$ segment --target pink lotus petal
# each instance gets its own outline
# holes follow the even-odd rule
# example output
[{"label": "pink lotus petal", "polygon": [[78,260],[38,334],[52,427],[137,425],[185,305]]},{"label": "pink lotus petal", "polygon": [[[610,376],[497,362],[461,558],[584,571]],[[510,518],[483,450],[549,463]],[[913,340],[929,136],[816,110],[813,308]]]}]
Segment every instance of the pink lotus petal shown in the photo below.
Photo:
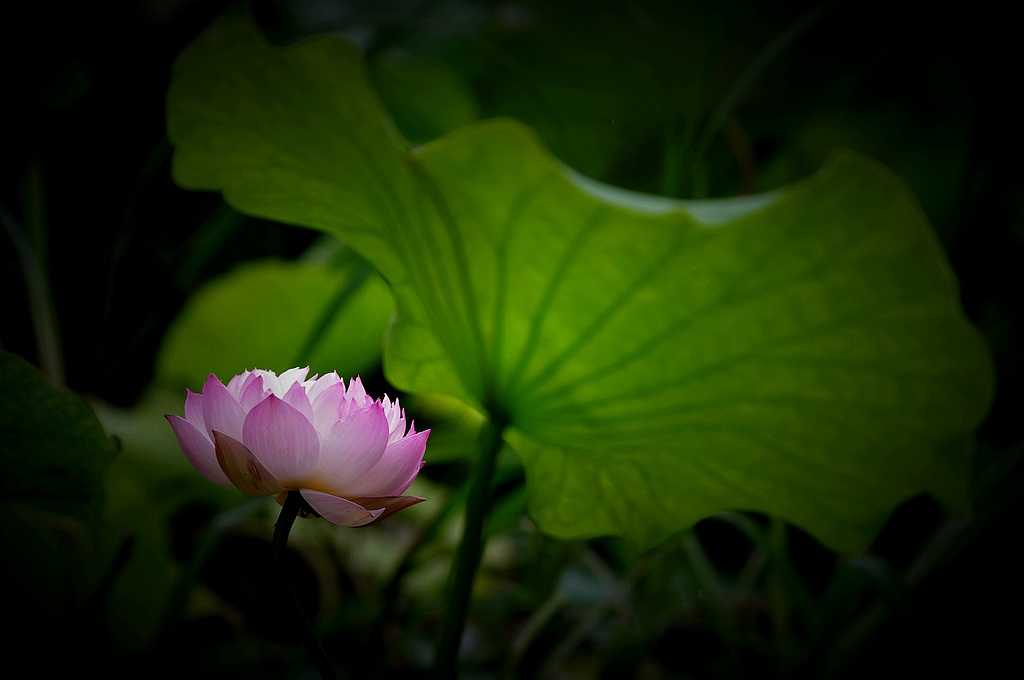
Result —
[{"label": "pink lotus petal", "polygon": [[386,496],[384,497],[357,497],[348,499],[371,511],[383,508],[383,512],[374,519],[370,524],[378,522],[399,511],[420,503],[426,499],[413,496]]},{"label": "pink lotus petal", "polygon": [[231,378],[228,382],[226,386],[230,393],[237,398],[238,396],[244,388],[247,380],[250,376],[250,372],[246,371]]},{"label": "pink lotus petal", "polygon": [[287,392],[295,382],[300,384],[304,381],[309,370],[308,366],[300,368],[298,367],[287,370],[280,375],[281,387]]},{"label": "pink lotus petal", "polygon": [[351,379],[347,390],[346,391],[346,397],[360,407],[366,404],[363,403],[367,400],[367,396],[359,376]]},{"label": "pink lotus petal", "polygon": [[285,391],[282,387],[279,377],[271,371],[256,368],[253,372],[254,377],[258,377],[262,381],[264,388],[264,395],[272,394],[281,398],[284,396]]},{"label": "pink lotus petal", "polygon": [[272,475],[285,484],[298,485],[300,481],[306,478],[316,465],[320,449],[319,436],[308,419],[296,409],[274,395],[270,395],[262,402],[254,407],[244,419],[241,440]]},{"label": "pink lotus petal", "polygon": [[406,424],[404,410],[402,410],[398,401],[392,403],[386,394],[382,401],[385,413],[388,418],[390,431],[389,440],[389,444],[405,436],[406,432]]},{"label": "pink lotus petal", "polygon": [[232,484],[250,496],[259,497],[276,494],[285,490],[279,481],[270,474],[246,446],[229,436],[214,430],[216,457],[220,467]]},{"label": "pink lotus petal", "polygon": [[212,431],[217,430],[237,439],[241,437],[242,425],[246,414],[236,399],[212,373],[204,385],[202,397],[204,428],[212,444]]},{"label": "pink lotus petal", "polygon": [[202,395],[195,393],[188,389],[184,408],[185,418],[191,423],[201,432],[206,432],[203,416],[203,405]]},{"label": "pink lotus petal", "polygon": [[352,482],[360,478],[379,462],[387,447],[388,425],[382,409],[377,404],[352,412],[345,420],[335,423],[322,443],[320,459],[313,477],[319,490],[339,494]]},{"label": "pink lotus petal", "polygon": [[320,392],[313,402],[313,417],[312,421],[317,431],[323,433],[327,433],[333,424],[340,419],[345,396],[344,384],[339,381]]},{"label": "pink lotus petal", "polygon": [[335,524],[352,527],[362,526],[370,523],[386,511],[381,509],[371,511],[349,500],[314,490],[302,489],[301,494],[306,501],[318,514]]},{"label": "pink lotus petal", "polygon": [[422,461],[415,467],[403,481],[398,483],[393,489],[392,493],[397,494],[402,494],[412,483],[418,475],[419,472],[426,463]]},{"label": "pink lotus petal", "polygon": [[249,377],[242,385],[238,400],[243,409],[247,412],[264,399],[267,395],[267,393],[262,376],[254,374]]},{"label": "pink lotus petal", "polygon": [[241,379],[240,387],[242,391],[254,380],[262,380],[262,374],[265,372],[258,369],[254,369],[245,371],[237,377]]},{"label": "pink lotus petal", "polygon": [[409,436],[388,446],[380,460],[372,469],[353,483],[345,485],[345,495],[349,497],[360,496],[399,496],[411,483],[422,464],[426,443],[430,430],[426,430]]},{"label": "pink lotus petal", "polygon": [[312,406],[307,396],[304,386],[300,383],[296,382],[289,388],[283,398],[284,401],[298,410],[308,421],[313,422],[313,411]]},{"label": "pink lotus petal", "polygon": [[280,375],[264,369],[247,370],[231,378],[226,385],[210,374],[200,393],[187,392],[184,417],[166,416],[189,462],[208,479],[222,485],[233,485],[252,496],[274,495],[282,505],[290,490],[302,489],[307,498],[305,508],[341,525],[360,526],[372,523],[419,502],[420,498],[399,495],[411,484],[421,467],[428,431],[416,434],[414,423],[407,428],[405,414],[397,400],[393,402],[386,396],[380,402],[367,395],[359,377],[346,384],[335,372],[307,378],[309,367],[289,369]]},{"label": "pink lotus petal", "polygon": [[198,429],[190,422],[176,415],[167,415],[166,417],[174,432],[179,444],[187,459],[198,472],[211,481],[226,486],[232,486],[231,482],[221,469],[218,463],[213,443]]},{"label": "pink lotus petal", "polygon": [[336,371],[321,376],[321,377],[308,386],[307,394],[315,408],[317,399],[322,392],[331,387],[342,382]]}]

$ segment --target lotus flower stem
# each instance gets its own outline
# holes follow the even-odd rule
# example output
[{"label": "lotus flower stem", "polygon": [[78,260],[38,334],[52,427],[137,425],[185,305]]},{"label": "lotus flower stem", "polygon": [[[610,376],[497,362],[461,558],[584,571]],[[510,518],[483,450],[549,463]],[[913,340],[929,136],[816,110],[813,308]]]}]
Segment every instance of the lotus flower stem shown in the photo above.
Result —
[{"label": "lotus flower stem", "polygon": [[309,621],[306,616],[285,568],[285,559],[287,551],[287,539],[295,519],[304,502],[299,491],[289,491],[281,512],[275,526],[272,544],[275,565],[280,579],[285,585],[294,609],[296,622],[309,656],[322,679],[327,680],[337,680],[338,676],[328,657],[321,646]]},{"label": "lotus flower stem", "polygon": [[457,660],[461,638],[465,623],[472,587],[483,549],[483,528],[490,507],[491,489],[497,458],[503,443],[501,434],[505,424],[492,419],[487,423],[480,437],[480,457],[473,471],[466,504],[464,533],[456,555],[454,568],[449,585],[449,596],[433,671],[437,680],[448,680],[457,676]]}]

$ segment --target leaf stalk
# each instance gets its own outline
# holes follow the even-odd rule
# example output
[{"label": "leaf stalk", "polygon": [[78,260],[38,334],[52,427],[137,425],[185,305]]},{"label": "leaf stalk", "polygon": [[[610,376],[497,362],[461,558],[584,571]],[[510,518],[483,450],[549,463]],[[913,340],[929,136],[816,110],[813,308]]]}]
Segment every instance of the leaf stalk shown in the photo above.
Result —
[{"label": "leaf stalk", "polygon": [[491,503],[491,489],[498,455],[503,445],[502,434],[504,422],[491,419],[481,433],[480,458],[473,471],[466,505],[464,530],[462,539],[456,554],[454,568],[449,581],[447,607],[442,625],[441,634],[433,669],[433,677],[439,680],[446,680],[457,676],[457,659],[473,584],[484,547],[483,529]]}]

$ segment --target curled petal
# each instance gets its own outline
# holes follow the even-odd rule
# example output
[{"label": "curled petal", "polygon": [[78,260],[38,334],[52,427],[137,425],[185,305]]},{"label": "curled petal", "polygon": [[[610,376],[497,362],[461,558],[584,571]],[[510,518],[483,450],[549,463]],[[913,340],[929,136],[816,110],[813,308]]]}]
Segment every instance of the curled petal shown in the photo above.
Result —
[{"label": "curled petal", "polygon": [[348,499],[358,504],[371,511],[383,509],[383,512],[374,518],[371,523],[376,523],[399,511],[420,503],[426,499],[413,496],[387,496],[383,497],[358,497]]},{"label": "curled petal", "polygon": [[414,434],[387,446],[379,462],[370,470],[356,481],[345,485],[345,495],[349,497],[364,496],[399,496],[410,485],[422,465],[426,443],[430,430]]},{"label": "curled petal", "polygon": [[337,493],[372,469],[381,459],[387,446],[388,430],[387,420],[381,408],[377,404],[352,412],[345,420],[335,423],[321,445],[321,453],[314,477],[317,481],[317,487],[326,492]]},{"label": "curled petal", "polygon": [[225,486],[232,486],[231,482],[218,465],[217,459],[213,443],[192,423],[176,415],[167,415],[166,418],[171,426],[186,457],[193,467],[209,480]]},{"label": "curled petal", "polygon": [[320,446],[319,437],[309,420],[296,409],[272,394],[250,411],[244,421],[241,440],[272,475],[286,484],[297,484],[312,472],[319,456]]},{"label": "curled petal", "polygon": [[251,496],[258,497],[276,494],[285,490],[281,484],[256,458],[248,448],[236,439],[214,430],[216,458],[221,469],[234,486]]},{"label": "curled petal", "polygon": [[306,501],[318,514],[335,524],[352,527],[367,525],[384,513],[384,509],[369,510],[358,504],[346,499],[314,490],[302,489],[301,494]]}]

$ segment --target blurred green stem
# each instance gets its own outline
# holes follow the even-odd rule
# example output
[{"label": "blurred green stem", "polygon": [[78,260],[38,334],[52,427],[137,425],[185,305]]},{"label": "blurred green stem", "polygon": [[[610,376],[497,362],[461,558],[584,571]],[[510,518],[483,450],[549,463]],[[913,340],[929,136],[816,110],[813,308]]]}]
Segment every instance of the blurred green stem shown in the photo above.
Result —
[{"label": "blurred green stem", "polygon": [[[772,538],[770,531],[780,531],[779,527],[770,526],[766,529],[759,526],[749,517],[741,513],[723,513],[715,515],[712,519],[728,523],[740,530],[757,546],[764,551],[770,568],[783,588],[791,608],[795,607],[796,612],[801,617],[802,625],[811,628],[818,626],[820,615],[813,598],[794,569],[787,550],[780,550],[780,543]],[[786,522],[781,522],[783,529]]]},{"label": "blurred green stem", "polygon": [[740,676],[738,625],[732,612],[727,592],[722,584],[695,531],[691,529],[683,535],[682,546],[698,584],[705,597],[711,619],[729,653],[728,662],[730,664],[729,675],[733,677]]},{"label": "blurred green stem", "polygon": [[[783,666],[784,672],[788,672],[796,653],[791,627],[792,609],[791,600],[782,576],[776,568],[768,573],[768,596],[771,604],[770,611],[774,633],[777,655]],[[788,543],[787,528],[784,521],[776,517],[770,519],[769,535],[776,554],[781,557],[788,555]]]},{"label": "blurred green stem", "polygon": [[226,243],[247,218],[226,203],[221,203],[215,211],[205,221],[201,227],[185,246],[186,250],[177,272],[177,283],[180,289],[187,289],[199,279],[201,272],[214,256],[222,245]]},{"label": "blurred green stem", "polygon": [[323,680],[338,678],[333,666],[320,644],[303,610],[291,581],[288,577],[285,566],[288,535],[298,513],[304,502],[299,491],[290,491],[275,526],[272,544],[275,565],[280,579],[288,591],[288,598],[292,603],[299,631],[311,660]]},{"label": "blurred green stem", "polygon": [[443,523],[447,520],[454,508],[464,504],[466,495],[466,487],[464,486],[454,496],[444,503],[435,516],[417,532],[416,536],[407,549],[385,585],[381,599],[381,605],[378,629],[382,629],[382,625],[394,614],[395,605],[402,586],[402,580],[415,565],[415,557],[421,548],[429,544],[431,540],[435,537]]},{"label": "blurred green stem", "polygon": [[250,501],[218,515],[213,519],[203,533],[193,554],[186,566],[179,574],[162,609],[154,633],[154,646],[180,617],[187,604],[190,593],[197,583],[203,567],[227,530],[252,515],[254,511],[263,506],[263,499],[254,499]]},{"label": "blurred green stem", "polygon": [[364,261],[350,281],[344,281],[335,294],[324,307],[314,326],[310,329],[298,354],[293,363],[297,366],[309,364],[309,357],[326,334],[332,323],[350,301],[360,290],[373,270],[372,266]]},{"label": "blurred green stem", "polygon": [[63,387],[66,383],[60,334],[46,263],[45,201],[41,171],[37,163],[33,162],[28,171],[24,213],[28,229],[27,235],[7,210],[0,206],[0,220],[14,245],[22,266],[29,302],[29,306],[37,348],[39,367],[55,386]]},{"label": "blurred green stem", "polygon": [[455,558],[454,570],[451,577],[444,620],[442,625],[441,636],[434,664],[433,676],[439,680],[449,680],[457,676],[457,659],[473,584],[483,549],[483,530],[491,499],[491,490],[497,456],[502,447],[502,433],[504,422],[491,419],[481,433],[480,459],[474,469],[466,505],[464,533]]}]

